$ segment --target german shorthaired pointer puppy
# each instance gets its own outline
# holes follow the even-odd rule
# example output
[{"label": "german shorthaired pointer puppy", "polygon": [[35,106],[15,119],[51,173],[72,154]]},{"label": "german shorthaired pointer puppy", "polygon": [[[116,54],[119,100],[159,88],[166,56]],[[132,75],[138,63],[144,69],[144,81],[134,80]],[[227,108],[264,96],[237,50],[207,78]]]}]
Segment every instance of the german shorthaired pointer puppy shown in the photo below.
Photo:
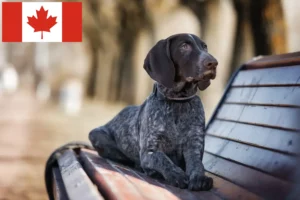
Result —
[{"label": "german shorthaired pointer puppy", "polygon": [[204,168],[202,161],[204,146],[204,137],[205,121],[204,110],[200,99],[197,95],[197,88],[204,91],[210,84],[210,79],[216,78],[216,68],[218,64],[217,60],[211,55],[208,52],[206,44],[196,36],[191,34],[177,34],[158,42],[149,52],[144,62],[144,68],[152,79],[156,81],[153,91],[141,106],[129,106],[122,110],[118,115],[105,125],[92,130],[89,134],[89,138],[92,144],[101,156],[125,164],[132,165],[143,170],[147,174],[151,176],[160,175],[170,184],[182,188],[187,188],[191,190],[208,190],[212,188],[213,182],[212,178],[204,176]]}]

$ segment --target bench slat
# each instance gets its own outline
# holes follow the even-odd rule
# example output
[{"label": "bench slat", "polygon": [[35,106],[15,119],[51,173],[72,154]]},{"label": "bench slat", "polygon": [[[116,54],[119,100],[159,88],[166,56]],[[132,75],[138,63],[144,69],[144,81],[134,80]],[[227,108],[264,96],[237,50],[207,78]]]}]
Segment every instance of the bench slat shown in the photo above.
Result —
[{"label": "bench slat", "polygon": [[[109,197],[109,199],[116,199],[125,200],[129,199],[134,200],[134,199],[138,200],[143,199],[162,199],[179,200],[176,196],[166,190],[161,190],[157,193],[157,197],[151,194],[158,188],[151,185],[147,186],[143,185],[143,188],[137,187],[136,182],[132,182],[134,178],[129,179],[117,171],[108,163],[101,157],[89,155],[87,151],[81,151],[80,155],[82,159],[85,164],[93,174],[94,181],[104,195]],[[137,180],[136,181],[141,182]]]},{"label": "bench slat", "polygon": [[108,162],[111,167],[115,169],[122,174],[141,191],[146,191],[150,194],[150,198],[157,199],[170,199],[170,197],[166,196],[165,191],[166,190],[175,195],[180,199],[184,200],[205,199],[215,200],[226,199],[261,199],[260,197],[248,191],[243,188],[210,173],[206,174],[214,179],[214,189],[210,191],[206,191],[194,192],[187,190],[183,190],[176,187],[171,186],[167,184],[162,180],[159,181],[151,178],[142,173],[133,170],[127,167],[122,166],[113,162],[109,161],[99,157],[96,152],[92,151],[84,150],[82,156],[89,157],[96,165],[100,162]]},{"label": "bench slat", "polygon": [[[168,190],[168,191],[176,196],[180,199],[189,200],[208,199],[215,200],[219,200],[222,199],[212,193],[211,192],[203,191],[201,193],[188,191],[189,190],[183,190],[176,187],[171,186],[167,184],[162,180],[159,181],[155,179],[153,179],[145,175],[146,174],[139,173],[135,171],[125,167],[121,167],[121,166],[117,164],[111,163],[112,168],[113,167],[119,171],[123,174],[142,191],[149,191],[149,193],[153,199],[164,199],[166,195],[160,196],[160,193],[164,194],[166,192],[163,190]],[[153,196],[154,193],[158,193],[157,195]]]},{"label": "bench slat", "polygon": [[249,200],[258,200],[262,199],[262,198],[255,194],[233,183],[211,173],[207,172],[206,171],[206,175],[212,178],[213,178],[214,184],[214,188],[210,191],[217,194],[225,198],[226,199],[230,199]]},{"label": "bench slat", "polygon": [[281,67],[275,68],[261,69],[245,70],[240,71],[232,84],[232,86],[263,86],[276,85],[280,86],[287,85],[285,86],[292,85],[294,86],[299,85],[300,87],[300,65],[296,65],[298,66]]},{"label": "bench slat", "polygon": [[266,148],[285,153],[295,154],[300,155],[300,134],[295,132],[258,126],[227,121],[218,120],[216,119],[211,123],[206,131],[207,135],[210,135],[240,142],[246,143],[250,145],[255,146]]},{"label": "bench slat", "polygon": [[[117,165],[112,164],[113,167],[118,168],[118,170],[127,175],[132,181],[136,185],[140,185],[140,182],[144,183],[144,187],[149,187],[150,183],[151,185],[153,190],[151,194],[156,193],[159,191],[165,194],[164,190],[168,190],[168,191],[176,196],[180,199],[185,200],[194,200],[203,199],[203,200],[207,199],[216,200],[220,200],[221,198],[217,196],[210,192],[206,191],[196,192],[192,192],[188,190],[183,190],[179,188],[171,186],[167,184],[162,180],[159,181],[155,179],[153,179],[145,175],[146,174],[139,173],[133,170],[131,170],[125,167],[121,167]],[[160,197],[156,195],[155,194],[154,199],[160,199],[165,197]],[[143,190],[145,189],[141,188],[139,189]],[[153,187],[153,186],[157,186],[158,187]]]},{"label": "bench slat", "polygon": [[247,69],[263,68],[267,68],[278,67],[287,66],[296,65],[300,63],[300,52],[292,52],[294,53],[290,53],[273,55],[264,56],[260,58],[256,57],[257,58],[246,63],[244,67]]},{"label": "bench slat", "polygon": [[66,150],[63,155],[59,157],[58,162],[61,173],[66,190],[68,195],[70,199],[75,200],[83,200],[81,199],[90,200],[103,200],[103,198],[96,189],[93,184],[84,171],[81,165],[76,158],[74,152],[70,150]]},{"label": "bench slat", "polygon": [[59,169],[56,167],[52,169],[53,183],[53,192],[55,200],[67,200],[69,199],[66,192],[65,187],[63,183],[63,182]]},{"label": "bench slat", "polygon": [[279,128],[284,129],[296,130],[300,130],[300,124],[298,120],[300,113],[300,108],[277,107],[267,106],[255,106],[249,105],[227,104],[223,104],[219,110],[217,114],[217,118],[220,119],[235,121],[246,123],[250,123],[259,125]]},{"label": "bench slat", "polygon": [[234,103],[253,104],[257,104],[285,106],[299,106],[300,108],[300,89],[299,85],[298,87],[292,86],[294,87],[253,87],[243,88],[245,87],[239,88],[231,88],[226,96],[226,98],[225,102],[228,103]]},{"label": "bench slat", "polygon": [[277,152],[273,152],[268,150],[243,144],[236,142],[214,137],[208,136],[207,135],[205,143],[205,151],[206,151],[212,154],[217,155],[223,158],[229,159],[248,166],[260,171],[266,172],[271,175],[284,180],[294,182],[294,174],[297,169],[297,163],[295,157],[290,155],[285,155]]},{"label": "bench slat", "polygon": [[225,159],[216,156],[206,152],[204,153],[203,162],[206,170],[221,177],[231,181],[235,184],[239,185],[256,194],[263,198],[272,199],[284,199],[289,192],[292,188],[291,184],[261,172]]}]

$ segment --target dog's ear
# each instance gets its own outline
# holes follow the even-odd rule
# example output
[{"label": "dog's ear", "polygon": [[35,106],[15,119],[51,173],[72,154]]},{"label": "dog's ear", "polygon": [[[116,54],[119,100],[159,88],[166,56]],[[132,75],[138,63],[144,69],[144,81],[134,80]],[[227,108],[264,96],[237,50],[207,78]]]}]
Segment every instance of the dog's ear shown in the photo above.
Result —
[{"label": "dog's ear", "polygon": [[160,40],[149,52],[144,61],[144,68],[152,79],[165,86],[165,87],[172,88],[173,84],[174,84],[175,74],[175,69],[172,59],[171,61],[170,50],[170,39],[166,39],[164,40]]}]

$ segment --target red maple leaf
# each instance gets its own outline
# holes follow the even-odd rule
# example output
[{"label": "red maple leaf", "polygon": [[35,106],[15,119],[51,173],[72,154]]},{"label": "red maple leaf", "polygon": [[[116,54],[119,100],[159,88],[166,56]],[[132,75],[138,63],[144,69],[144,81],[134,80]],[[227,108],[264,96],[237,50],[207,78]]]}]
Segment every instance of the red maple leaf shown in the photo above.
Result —
[{"label": "red maple leaf", "polygon": [[48,12],[48,10],[44,10],[43,6],[41,6],[40,11],[36,10],[37,18],[34,16],[30,17],[26,17],[28,18],[28,22],[27,22],[33,29],[34,27],[34,32],[38,32],[41,31],[41,39],[43,39],[43,31],[48,32],[50,32],[50,29],[57,23],[56,20],[57,17],[52,17],[50,14],[49,18],[47,18]]}]

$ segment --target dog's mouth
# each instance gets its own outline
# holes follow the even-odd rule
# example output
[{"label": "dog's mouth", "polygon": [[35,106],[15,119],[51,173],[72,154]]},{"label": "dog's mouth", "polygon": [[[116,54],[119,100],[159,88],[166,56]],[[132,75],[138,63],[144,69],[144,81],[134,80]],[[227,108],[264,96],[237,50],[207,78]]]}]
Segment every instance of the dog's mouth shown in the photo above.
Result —
[{"label": "dog's mouth", "polygon": [[209,71],[205,71],[200,79],[200,81],[202,80],[206,81],[204,80],[208,80],[212,79],[212,80],[216,78],[216,70],[207,70]]},{"label": "dog's mouth", "polygon": [[211,83],[210,79],[211,80],[212,80],[216,78],[216,70],[208,70],[204,72],[204,73],[197,77],[187,77],[185,80],[190,83],[196,83],[197,86],[201,91],[206,89]]},{"label": "dog's mouth", "polygon": [[188,82],[203,82],[215,79],[216,77],[216,70],[208,70],[206,71],[199,76],[197,77],[187,77],[186,80]]}]

